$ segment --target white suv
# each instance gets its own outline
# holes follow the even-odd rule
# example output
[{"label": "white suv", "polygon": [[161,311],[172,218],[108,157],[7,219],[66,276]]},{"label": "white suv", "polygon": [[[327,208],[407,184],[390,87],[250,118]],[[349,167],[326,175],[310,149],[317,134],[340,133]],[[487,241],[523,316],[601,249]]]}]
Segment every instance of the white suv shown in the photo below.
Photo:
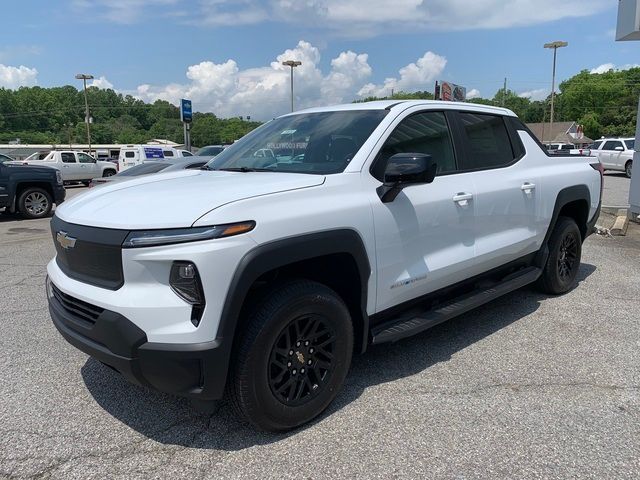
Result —
[{"label": "white suv", "polygon": [[[97,189],[62,204],[51,221],[57,256],[49,263],[47,287],[51,317],[61,334],[73,345],[115,369],[132,382],[202,402],[220,399],[225,391],[237,412],[255,425],[266,430],[287,430],[317,417],[338,394],[347,374],[353,352],[364,352],[369,345],[401,340],[534,281],[547,293],[560,294],[575,286],[583,241],[591,232],[600,208],[602,170],[599,161],[585,157],[551,157],[511,111],[473,104],[421,101],[385,101],[311,109],[280,117],[253,131],[209,162],[207,171],[186,171],[155,175]],[[254,155],[266,148],[274,151],[273,158]]]},{"label": "white suv", "polygon": [[605,170],[623,171],[629,179],[631,177],[635,143],[635,138],[604,138],[593,143],[591,150],[591,155],[598,157]]}]

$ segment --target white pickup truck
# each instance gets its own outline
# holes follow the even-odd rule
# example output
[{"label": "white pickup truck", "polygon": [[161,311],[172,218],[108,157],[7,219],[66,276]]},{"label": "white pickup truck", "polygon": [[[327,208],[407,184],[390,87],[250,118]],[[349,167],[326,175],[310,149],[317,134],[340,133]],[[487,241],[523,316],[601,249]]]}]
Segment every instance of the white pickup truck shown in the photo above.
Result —
[{"label": "white pickup truck", "polygon": [[591,148],[591,155],[598,157],[605,170],[612,170],[624,172],[628,178],[631,178],[635,142],[635,138],[606,138],[594,142]]},{"label": "white pickup truck", "polygon": [[59,170],[65,183],[78,181],[88,183],[95,177],[108,177],[117,173],[117,167],[113,162],[99,161],[86,153],[73,151],[64,151],[36,152],[22,161],[6,162],[21,165],[47,166]]},{"label": "white pickup truck", "polygon": [[[603,169],[595,157],[550,156],[511,110],[465,103],[422,101],[382,101],[304,110],[266,123],[220,153],[202,169],[163,173],[96,188],[57,207],[51,226],[57,256],[48,265],[47,293],[52,321],[66,341],[116,370],[133,383],[193,399],[197,403],[213,401],[226,395],[233,410],[259,428],[278,431],[300,426],[323,412],[343,387],[353,352],[364,352],[369,346],[402,340],[535,281],[544,293],[555,295],[570,291],[577,283],[582,243],[593,230],[600,208]],[[254,154],[272,148],[273,158]]]}]

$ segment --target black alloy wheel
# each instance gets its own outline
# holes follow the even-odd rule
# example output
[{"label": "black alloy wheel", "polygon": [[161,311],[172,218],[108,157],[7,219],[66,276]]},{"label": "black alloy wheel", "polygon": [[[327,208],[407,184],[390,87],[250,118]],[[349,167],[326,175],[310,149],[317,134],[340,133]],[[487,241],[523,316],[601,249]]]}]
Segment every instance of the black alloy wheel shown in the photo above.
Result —
[{"label": "black alloy wheel", "polygon": [[549,255],[538,282],[539,288],[546,293],[556,295],[564,293],[572,289],[575,284],[580,265],[582,241],[582,235],[574,219],[567,217],[559,217],[548,242]]}]

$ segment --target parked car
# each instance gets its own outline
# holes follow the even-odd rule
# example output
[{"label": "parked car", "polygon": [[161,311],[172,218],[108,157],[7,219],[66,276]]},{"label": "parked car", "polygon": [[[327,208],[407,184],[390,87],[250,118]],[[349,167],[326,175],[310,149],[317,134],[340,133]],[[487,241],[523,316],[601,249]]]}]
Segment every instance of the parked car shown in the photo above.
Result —
[{"label": "parked car", "polygon": [[119,182],[133,179],[142,176],[162,172],[167,172],[191,169],[198,169],[204,166],[212,157],[200,157],[192,156],[187,158],[180,158],[152,161],[146,161],[130,168],[113,176],[107,177],[99,177],[92,180],[89,186],[92,187],[108,183]]},{"label": "parked car", "polygon": [[152,144],[154,145],[127,145],[121,148],[118,159],[119,171],[123,171],[131,167],[148,160],[183,157],[181,151],[169,146]]},{"label": "parked car", "polygon": [[590,148],[586,147],[578,147],[571,143],[551,143],[545,145],[550,153],[554,155],[575,155],[590,156]]},{"label": "parked car", "polygon": [[602,164],[605,170],[623,171],[629,179],[631,177],[635,143],[635,138],[605,138],[594,142],[591,150],[591,154],[597,157]]},{"label": "parked car", "polygon": [[209,145],[211,146],[206,146],[201,148],[196,152],[196,156],[215,156],[222,152],[226,147],[222,145]]},{"label": "parked car", "polygon": [[0,163],[8,162],[12,162],[15,161],[15,160],[7,155],[3,154],[0,153]]},{"label": "parked car", "polygon": [[49,215],[54,204],[60,205],[64,201],[66,192],[63,185],[63,181],[60,171],[50,167],[36,167],[17,165],[10,162],[0,162],[0,209],[12,213],[20,213],[23,217],[32,219],[45,217]]},{"label": "parked car", "polygon": [[179,156],[184,157],[190,157],[194,156],[194,154],[188,150],[178,149],[180,150],[177,150],[179,154]]},{"label": "parked car", "polygon": [[[362,353],[371,345],[402,340],[532,282],[553,296],[575,287],[584,239],[592,232],[601,205],[602,165],[591,157],[551,156],[510,110],[476,104],[395,100],[310,109],[281,117],[244,136],[201,169],[138,178],[134,189],[111,184],[72,199],[57,210],[51,224],[57,255],[48,265],[47,291],[51,317],[60,334],[73,345],[116,370],[132,382],[204,403],[221,398],[225,392],[233,409],[258,428],[277,431],[295,428],[317,417],[332,402],[345,381],[353,352]],[[278,157],[257,157],[253,154],[285,141],[304,146],[304,158],[294,163],[290,151],[281,164]]]},{"label": "parked car", "polygon": [[91,179],[100,176],[108,177],[117,173],[114,163],[99,161],[85,153],[81,152],[61,150],[63,151],[37,152],[28,157],[24,160],[11,162],[10,163],[23,165],[52,167],[60,171],[64,182],[66,183],[77,182],[82,182],[88,185]]}]

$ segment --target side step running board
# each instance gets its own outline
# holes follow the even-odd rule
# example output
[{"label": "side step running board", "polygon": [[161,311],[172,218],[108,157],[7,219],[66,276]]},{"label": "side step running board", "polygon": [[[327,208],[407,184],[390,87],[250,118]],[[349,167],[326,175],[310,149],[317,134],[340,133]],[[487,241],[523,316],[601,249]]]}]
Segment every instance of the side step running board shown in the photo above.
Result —
[{"label": "side step running board", "polygon": [[464,313],[535,281],[540,277],[542,270],[536,267],[529,267],[506,277],[503,281],[485,289],[480,289],[459,297],[434,309],[413,315],[409,318],[405,317],[387,322],[381,326],[372,328],[372,343],[377,344],[396,341],[416,334]]}]

